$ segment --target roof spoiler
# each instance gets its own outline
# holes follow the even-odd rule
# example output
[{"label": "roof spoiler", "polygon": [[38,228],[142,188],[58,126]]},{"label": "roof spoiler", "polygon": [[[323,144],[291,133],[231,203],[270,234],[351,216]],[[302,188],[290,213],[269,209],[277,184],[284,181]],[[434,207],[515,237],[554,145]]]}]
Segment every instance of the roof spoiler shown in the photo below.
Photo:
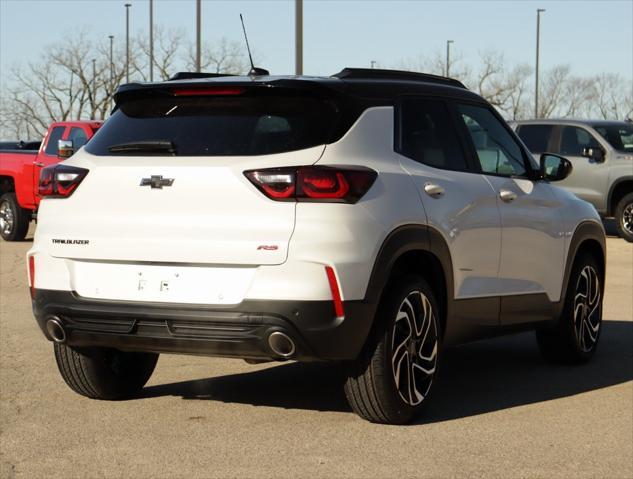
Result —
[{"label": "roof spoiler", "polygon": [[172,81],[188,79],[195,79],[214,78],[223,77],[236,76],[237,75],[226,73],[216,73],[194,72],[178,72],[171,77],[166,81]]},{"label": "roof spoiler", "polygon": [[360,68],[345,68],[332,76],[339,79],[396,80],[421,82],[442,84],[467,89],[465,85],[459,81],[451,78],[426,73],[395,70]]}]

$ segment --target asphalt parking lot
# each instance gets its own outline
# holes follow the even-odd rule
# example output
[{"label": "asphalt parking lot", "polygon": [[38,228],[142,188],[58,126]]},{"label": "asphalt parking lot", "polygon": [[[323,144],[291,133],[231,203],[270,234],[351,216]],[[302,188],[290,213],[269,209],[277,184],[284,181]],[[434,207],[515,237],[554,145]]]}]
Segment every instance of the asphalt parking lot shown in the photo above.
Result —
[{"label": "asphalt parking lot", "polygon": [[608,270],[601,344],[593,363],[581,367],[549,366],[541,362],[532,333],[485,341],[446,351],[440,381],[425,416],[414,426],[399,427],[371,425],[355,416],[344,401],[341,372],[334,365],[293,363],[252,366],[243,361],[164,355],[141,398],[120,402],[98,402],[82,398],[69,390],[57,372],[50,344],[42,336],[33,318],[27,289],[24,256],[32,242],[0,243],[0,468],[1,477],[414,477],[633,477],[633,245],[611,236],[608,240]]}]

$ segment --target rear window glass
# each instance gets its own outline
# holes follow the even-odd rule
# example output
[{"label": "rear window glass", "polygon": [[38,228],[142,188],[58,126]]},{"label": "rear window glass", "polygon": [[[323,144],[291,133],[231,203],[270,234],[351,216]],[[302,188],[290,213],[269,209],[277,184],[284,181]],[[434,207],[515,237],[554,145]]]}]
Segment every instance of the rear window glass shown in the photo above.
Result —
[{"label": "rear window glass", "polygon": [[96,155],[164,155],[188,156],[247,156],[271,154],[299,150],[327,143],[338,116],[335,105],[326,99],[300,95],[285,95],[166,97],[135,99],[123,103],[86,146],[87,151]]}]

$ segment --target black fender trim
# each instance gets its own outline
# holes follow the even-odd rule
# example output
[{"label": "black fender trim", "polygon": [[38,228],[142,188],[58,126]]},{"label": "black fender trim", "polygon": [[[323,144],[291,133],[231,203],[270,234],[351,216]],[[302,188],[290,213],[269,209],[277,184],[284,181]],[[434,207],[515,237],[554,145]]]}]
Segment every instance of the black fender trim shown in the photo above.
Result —
[{"label": "black fender trim", "polygon": [[621,184],[626,182],[631,183],[631,192],[633,192],[633,176],[624,176],[617,179],[610,187],[607,199],[607,216],[610,217],[615,214],[615,209],[617,205],[613,204],[612,206],[613,194],[616,188]]},{"label": "black fender trim", "polygon": [[445,278],[447,302],[452,301],[454,293],[453,288],[453,273],[452,262],[448,246],[439,232],[431,227],[420,225],[404,225],[392,231],[384,241],[375,261],[365,295],[365,302],[372,303],[378,303],[383,293],[397,260],[406,253],[414,251],[430,252],[441,264]]},{"label": "black fender trim", "polygon": [[[602,256],[602,276],[601,281],[602,291],[604,294],[604,279],[606,275],[606,238],[603,226],[597,222],[593,221],[583,221],[576,227],[569,244],[566,261],[560,300],[556,305],[556,320],[562,314],[571,273],[573,265],[579,251],[584,243],[588,241],[594,241],[598,243],[600,247]],[[601,258],[596,258],[599,262]]]}]

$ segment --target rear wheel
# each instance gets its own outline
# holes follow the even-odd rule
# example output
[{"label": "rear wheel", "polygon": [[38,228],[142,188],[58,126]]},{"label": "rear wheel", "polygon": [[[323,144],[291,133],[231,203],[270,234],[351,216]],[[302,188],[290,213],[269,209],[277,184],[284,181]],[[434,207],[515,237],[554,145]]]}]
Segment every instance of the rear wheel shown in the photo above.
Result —
[{"label": "rear wheel", "polygon": [[19,241],[24,239],[28,230],[30,219],[30,211],[19,207],[15,193],[10,193],[6,193],[0,197],[0,236],[6,241]]},{"label": "rear wheel", "polygon": [[616,206],[615,213],[615,217],[617,224],[618,231],[620,236],[629,242],[633,242],[633,193],[628,193],[620,200]]},{"label": "rear wheel", "polygon": [[555,328],[537,331],[536,335],[539,348],[544,358],[550,362],[579,363],[588,361],[594,355],[600,337],[602,318],[602,290],[600,268],[596,259],[588,255],[582,255],[576,261],[572,270],[567,290],[563,312]]},{"label": "rear wheel", "polygon": [[371,422],[393,424],[409,423],[418,413],[427,400],[435,380],[439,356],[438,306],[433,292],[424,279],[417,276],[407,276],[396,282],[381,303],[376,321],[382,326],[370,340],[359,358],[350,365],[344,391],[352,408],[357,414]]},{"label": "rear wheel", "polygon": [[109,348],[72,348],[66,345],[55,343],[54,349],[57,365],[62,377],[70,388],[78,394],[94,399],[111,400],[124,399],[133,396],[139,392],[150,378],[158,359],[158,353],[145,353],[125,352]]}]

